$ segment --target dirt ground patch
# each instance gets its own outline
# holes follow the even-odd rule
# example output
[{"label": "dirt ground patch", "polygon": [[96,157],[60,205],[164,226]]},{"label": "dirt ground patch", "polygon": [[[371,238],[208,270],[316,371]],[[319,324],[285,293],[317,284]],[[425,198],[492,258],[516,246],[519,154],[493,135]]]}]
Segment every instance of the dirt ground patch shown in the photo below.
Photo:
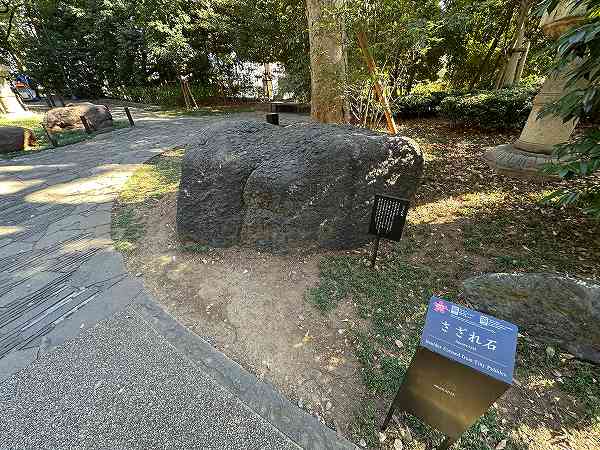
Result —
[{"label": "dirt ground patch", "polygon": [[271,382],[288,397],[344,433],[364,392],[359,373],[360,368],[347,337],[349,328],[358,326],[356,316],[350,305],[339,307],[332,315],[326,316],[305,301],[305,292],[319,281],[319,262],[324,254],[314,253],[275,256],[247,248],[211,249],[191,244],[181,246],[175,232],[175,194],[171,193],[154,201],[153,208],[136,218],[144,223],[145,235],[143,241],[126,259],[129,272],[143,277],[146,286],[165,309],[187,327],[207,339],[217,348],[259,376]]}]

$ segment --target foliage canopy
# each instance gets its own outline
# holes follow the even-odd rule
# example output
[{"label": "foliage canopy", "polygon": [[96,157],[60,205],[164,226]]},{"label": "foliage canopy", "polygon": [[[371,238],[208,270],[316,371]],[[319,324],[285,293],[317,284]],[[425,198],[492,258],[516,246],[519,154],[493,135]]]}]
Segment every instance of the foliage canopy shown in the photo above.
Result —
[{"label": "foliage canopy", "polygon": [[[292,0],[13,0],[0,11],[0,63],[7,64],[16,72],[26,72],[40,84],[58,92],[83,96],[93,96],[109,93],[122,86],[147,86],[176,81],[180,75],[190,75],[195,82],[211,85],[226,93],[234,93],[244,77],[244,62],[281,62],[286,70],[283,88],[305,99],[309,92],[308,34],[305,3]],[[347,27],[347,46],[351,82],[367,78],[354,33],[360,28],[367,32],[375,59],[396,95],[408,94],[417,84],[442,79],[453,88],[462,89],[474,85],[479,88],[491,88],[510,47],[519,0],[372,0],[347,0],[335,14],[343,14]],[[548,43],[540,31],[536,19],[527,21],[527,37],[533,44],[524,76],[544,74],[551,61]],[[492,45],[495,36],[500,37],[496,45]]]}]

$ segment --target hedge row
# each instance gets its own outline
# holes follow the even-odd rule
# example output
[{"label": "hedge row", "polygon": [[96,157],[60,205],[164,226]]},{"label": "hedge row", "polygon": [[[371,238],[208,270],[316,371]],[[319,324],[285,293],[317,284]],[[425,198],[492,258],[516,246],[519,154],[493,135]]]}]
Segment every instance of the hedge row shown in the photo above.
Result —
[{"label": "hedge row", "polygon": [[[185,103],[180,84],[178,83],[169,83],[164,85],[154,86],[132,86],[122,87],[115,91],[110,93],[110,96],[116,98],[133,102],[170,107],[185,106]],[[190,89],[197,102],[210,97],[218,95],[214,88],[202,84],[190,83]]]},{"label": "hedge row", "polygon": [[486,129],[517,129],[523,127],[532,108],[532,101],[535,94],[535,89],[519,88],[512,89],[502,89],[495,91],[481,91],[473,93],[465,94],[433,93],[427,96],[419,95],[410,95],[399,98],[395,105],[395,114],[403,118],[416,117],[440,116],[457,124],[468,126],[476,126]]},{"label": "hedge row", "polygon": [[403,96],[395,100],[394,107],[396,115],[403,118],[424,117],[429,117],[436,116],[438,112],[437,110],[442,100],[451,94],[444,92],[434,92],[428,95],[416,94]]}]

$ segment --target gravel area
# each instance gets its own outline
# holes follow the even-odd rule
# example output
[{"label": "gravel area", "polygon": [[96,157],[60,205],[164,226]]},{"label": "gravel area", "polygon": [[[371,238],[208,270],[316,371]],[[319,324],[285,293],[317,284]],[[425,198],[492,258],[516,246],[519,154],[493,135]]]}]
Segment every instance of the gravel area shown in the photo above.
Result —
[{"label": "gravel area", "polygon": [[150,326],[137,315],[132,307],[100,323],[55,351],[38,360],[0,385],[0,449],[38,450],[47,449],[188,449],[192,448],[231,449],[294,449],[299,447],[221,386],[210,379],[193,363],[175,349]]}]

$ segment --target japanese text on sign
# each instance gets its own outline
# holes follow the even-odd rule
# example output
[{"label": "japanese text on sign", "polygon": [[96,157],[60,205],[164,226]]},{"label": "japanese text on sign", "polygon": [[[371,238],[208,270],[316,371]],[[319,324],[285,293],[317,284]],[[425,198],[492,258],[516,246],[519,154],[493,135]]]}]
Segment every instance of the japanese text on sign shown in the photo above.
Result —
[{"label": "japanese text on sign", "polygon": [[421,345],[426,348],[448,358],[471,367],[487,375],[505,382],[511,385],[514,368],[514,358],[518,329],[514,324],[475,311],[440,298],[432,297],[429,304],[425,325],[421,339]]}]

